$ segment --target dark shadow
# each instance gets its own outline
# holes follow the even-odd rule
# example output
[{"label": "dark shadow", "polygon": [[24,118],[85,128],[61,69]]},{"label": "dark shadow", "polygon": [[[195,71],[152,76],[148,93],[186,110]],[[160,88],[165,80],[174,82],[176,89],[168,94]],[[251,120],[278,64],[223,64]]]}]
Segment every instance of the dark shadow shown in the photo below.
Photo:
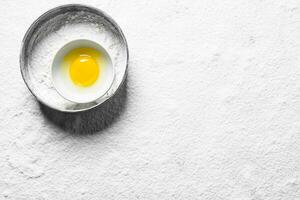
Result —
[{"label": "dark shadow", "polygon": [[127,77],[114,96],[109,99],[105,102],[98,106],[89,110],[76,113],[67,113],[58,111],[51,108],[39,102],[40,108],[46,119],[55,125],[63,130],[72,134],[81,135],[92,134],[98,132],[107,128],[117,119],[124,110],[127,100],[127,82],[128,77]]}]

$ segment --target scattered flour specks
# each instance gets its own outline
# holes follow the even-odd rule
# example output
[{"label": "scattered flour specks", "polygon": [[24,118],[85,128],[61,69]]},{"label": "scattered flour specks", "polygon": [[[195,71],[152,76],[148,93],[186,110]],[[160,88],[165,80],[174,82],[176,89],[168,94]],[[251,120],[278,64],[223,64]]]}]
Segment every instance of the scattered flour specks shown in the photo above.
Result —
[{"label": "scattered flour specks", "polygon": [[[49,200],[53,199],[68,200],[92,199],[117,200],[197,199],[216,200],[300,200],[300,8],[300,0],[239,0],[192,0],[116,1],[105,0],[77,1],[95,6],[105,11],[116,20],[121,27],[128,41],[130,53],[125,109],[102,129],[92,135],[68,133],[49,121],[25,86],[20,74],[18,59],[22,37],[32,21],[47,10],[62,4],[60,0],[0,1],[0,25],[5,28],[0,31],[1,53],[0,66],[0,199]],[[79,116],[71,118],[53,115],[58,122],[74,129],[80,128],[84,120]],[[108,115],[92,115],[87,118],[92,128],[114,115],[113,111],[119,108],[119,104],[115,107],[107,110]],[[72,38],[58,33],[47,39],[53,40],[58,38],[62,43]],[[42,57],[57,50],[52,46],[46,51],[37,50],[35,55]],[[93,33],[89,32],[90,37],[97,37]],[[74,3],[68,0],[63,3]]]}]

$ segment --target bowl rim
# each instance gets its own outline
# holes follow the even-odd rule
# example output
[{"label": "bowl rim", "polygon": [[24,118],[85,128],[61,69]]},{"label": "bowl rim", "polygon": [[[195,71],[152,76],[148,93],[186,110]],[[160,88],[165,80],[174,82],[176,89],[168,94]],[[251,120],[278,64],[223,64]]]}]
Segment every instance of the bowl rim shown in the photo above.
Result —
[{"label": "bowl rim", "polygon": [[[54,110],[67,113],[75,113],[90,110],[102,104],[112,97],[119,91],[125,80],[127,76],[128,71],[129,55],[129,50],[127,41],[122,30],[115,20],[111,17],[105,12],[98,8],[89,5],[83,4],[65,4],[50,9],[45,12],[36,19],[33,22],[29,27],[26,32],[22,40],[21,45],[21,50],[19,56],[19,60],[20,70],[22,77],[22,78],[25,83],[25,84],[33,96],[41,103]],[[25,75],[23,71],[25,64],[24,62],[25,58],[26,41],[31,37],[30,35],[37,27],[43,18],[55,11],[59,9],[69,8],[67,7],[79,7],[89,9],[94,11],[103,16],[114,26],[124,42],[126,54],[126,61],[125,72],[120,83],[115,90],[111,93],[102,101],[98,103],[87,108],[71,110],[63,109],[52,106],[46,102],[41,99],[33,90],[30,86],[25,77]]]}]

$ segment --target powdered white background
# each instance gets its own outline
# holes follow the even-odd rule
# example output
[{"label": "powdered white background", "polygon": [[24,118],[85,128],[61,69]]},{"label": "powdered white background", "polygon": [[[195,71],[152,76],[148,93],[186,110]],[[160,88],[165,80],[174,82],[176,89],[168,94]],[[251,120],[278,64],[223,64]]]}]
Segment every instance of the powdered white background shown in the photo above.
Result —
[{"label": "powdered white background", "polygon": [[[114,117],[103,127],[95,122],[111,115],[97,115],[98,109],[90,117],[91,123],[85,121],[87,116],[61,116],[40,106],[25,86],[20,74],[18,59],[22,37],[32,21],[50,8],[75,1],[41,0],[24,1],[0,0],[0,76],[0,199],[64,199],[68,200],[85,199],[192,199],[285,200],[300,199],[300,0],[185,0],[180,1],[110,0],[76,1],[97,7],[105,11],[119,23],[129,43],[130,57],[129,74],[127,82],[126,95],[119,99],[120,111],[114,113],[116,107],[108,107]],[[84,129],[92,129],[94,134],[86,134]]]}]

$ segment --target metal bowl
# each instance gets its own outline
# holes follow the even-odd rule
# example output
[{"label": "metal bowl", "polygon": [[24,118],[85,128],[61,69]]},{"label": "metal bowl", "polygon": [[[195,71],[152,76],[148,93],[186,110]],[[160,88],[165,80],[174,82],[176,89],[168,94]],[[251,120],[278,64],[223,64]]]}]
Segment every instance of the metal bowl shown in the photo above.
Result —
[{"label": "metal bowl", "polygon": [[[51,108],[64,112],[76,112],[90,109],[101,104],[113,96],[120,87],[125,79],[127,71],[128,61],[128,48],[126,40],[122,31],[115,21],[101,10],[89,6],[76,4],[70,4],[54,8],[48,11],[35,20],[26,33],[23,40],[20,57],[20,65],[22,76],[27,86],[33,95],[42,103]],[[76,39],[89,39],[97,42],[103,46],[109,54],[112,59],[113,65],[115,72],[115,78],[110,89],[104,95],[93,101],[88,103],[76,103],[63,98],[57,91],[53,85],[51,75],[51,64],[56,52],[65,44]]]}]

